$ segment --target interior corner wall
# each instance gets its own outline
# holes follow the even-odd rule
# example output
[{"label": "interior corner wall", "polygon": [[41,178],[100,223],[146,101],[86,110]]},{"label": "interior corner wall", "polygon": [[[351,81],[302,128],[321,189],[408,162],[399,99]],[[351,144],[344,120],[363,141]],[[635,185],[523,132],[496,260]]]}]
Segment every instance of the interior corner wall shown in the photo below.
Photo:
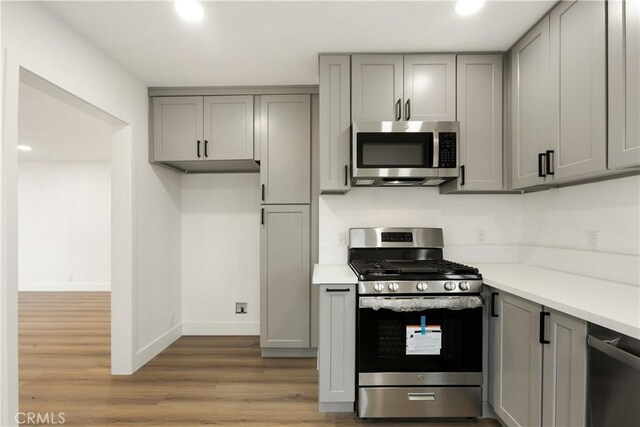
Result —
[{"label": "interior corner wall", "polygon": [[[125,299],[112,308],[112,319],[117,316],[121,327],[112,329],[112,372],[120,374],[132,373],[180,336],[181,305],[180,300],[180,174],[148,163],[148,102],[147,89],[143,83],[110,57],[71,28],[40,2],[2,2],[2,42],[15,68],[22,67],[128,124],[129,132],[115,132],[131,138],[118,143],[129,145],[113,149],[121,158],[114,158],[113,182],[123,187],[119,194],[128,194],[127,198],[119,197],[112,200],[124,211],[114,212],[112,216],[123,215],[122,221],[114,218],[112,224],[129,228],[113,232],[122,240],[127,240],[132,252],[128,261],[114,260],[112,295],[114,305],[116,293]],[[17,113],[5,111],[2,117],[17,118]],[[17,110],[17,100],[11,108]],[[177,323],[172,326],[171,317]],[[116,312],[121,308],[127,312]]]}]

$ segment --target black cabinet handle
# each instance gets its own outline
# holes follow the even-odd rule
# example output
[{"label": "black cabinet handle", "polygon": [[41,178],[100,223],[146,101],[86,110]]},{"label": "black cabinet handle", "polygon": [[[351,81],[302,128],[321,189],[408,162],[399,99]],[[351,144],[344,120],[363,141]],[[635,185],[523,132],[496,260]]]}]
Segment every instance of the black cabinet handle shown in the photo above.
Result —
[{"label": "black cabinet handle", "polygon": [[538,176],[541,177],[546,177],[546,174],[544,170],[545,166],[545,160],[546,156],[545,153],[539,153],[538,156]]},{"label": "black cabinet handle", "polygon": [[327,287],[326,292],[330,292],[334,293],[339,292],[350,292],[350,289],[338,288],[328,288]]},{"label": "black cabinet handle", "polygon": [[401,108],[401,99],[398,99],[397,103],[396,104],[396,120],[399,121],[401,120],[401,113],[402,115]]},{"label": "black cabinet handle", "polygon": [[208,140],[205,140],[204,143],[204,157],[207,158],[208,156]]},{"label": "black cabinet handle", "polygon": [[491,295],[491,306],[490,313],[491,317],[499,317],[495,310],[496,302],[496,296],[500,295],[499,294],[498,292],[492,292]]},{"label": "black cabinet handle", "polygon": [[261,211],[261,225],[264,225],[264,208],[262,208]]},{"label": "black cabinet handle", "polygon": [[407,122],[410,118],[410,99],[407,99],[406,103],[405,104],[405,120],[407,120]]},{"label": "black cabinet handle", "polygon": [[200,158],[201,158],[200,148],[201,142],[200,140],[197,140],[197,157]]},{"label": "black cabinet handle", "polygon": [[546,326],[545,318],[550,316],[550,312],[540,312],[540,320],[539,318],[540,325],[539,340],[541,344],[550,344],[550,341],[546,339],[545,334],[545,324]]},{"label": "black cabinet handle", "polygon": [[344,170],[344,185],[347,186],[348,184],[348,165],[345,165]]},{"label": "black cabinet handle", "polygon": [[554,164],[553,166],[555,154],[554,156],[554,150],[547,150],[546,153],[546,173],[549,175],[553,175],[555,174],[554,169]]},{"label": "black cabinet handle", "polygon": [[465,166],[463,165],[460,166],[461,177],[461,181],[460,185],[463,186],[465,185]]},{"label": "black cabinet handle", "polygon": [[261,200],[264,201],[265,201],[265,186],[266,185],[262,184],[261,189]]}]

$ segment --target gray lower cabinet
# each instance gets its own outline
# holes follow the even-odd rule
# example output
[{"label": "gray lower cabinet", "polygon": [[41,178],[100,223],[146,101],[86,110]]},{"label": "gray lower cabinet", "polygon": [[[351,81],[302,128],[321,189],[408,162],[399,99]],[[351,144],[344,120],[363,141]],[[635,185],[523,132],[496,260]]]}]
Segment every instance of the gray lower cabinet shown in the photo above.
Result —
[{"label": "gray lower cabinet", "polygon": [[403,70],[404,80],[403,119],[419,121],[456,121],[456,55],[404,55],[404,65]]},{"label": "gray lower cabinet", "polygon": [[320,192],[347,192],[350,188],[350,168],[351,114],[350,107],[351,103],[350,92],[351,84],[350,55],[320,55],[319,62],[320,96],[319,102],[320,126],[319,133],[320,143]]},{"label": "gray lower cabinet", "polygon": [[350,412],[354,411],[355,393],[355,336],[356,290],[355,285],[320,285],[319,330],[318,362],[319,370],[319,392],[320,412],[338,412],[342,410]]},{"label": "gray lower cabinet", "polygon": [[608,12],[608,110],[609,117],[608,128],[608,169],[622,169],[640,166],[640,0],[611,0],[607,2]]},{"label": "gray lower cabinet", "polygon": [[203,119],[203,96],[193,97],[159,97],[153,98],[153,160],[158,161],[185,161],[202,159],[204,152]]},{"label": "gray lower cabinet", "polygon": [[204,133],[205,147],[204,158],[211,160],[245,160],[254,158],[254,121],[253,96],[210,96],[204,97]]},{"label": "gray lower cabinet", "polygon": [[402,120],[403,76],[403,55],[353,55],[352,59],[351,102],[353,121],[389,121]]},{"label": "gray lower cabinet", "polygon": [[511,113],[512,188],[519,189],[544,184],[548,180],[543,176],[544,164],[544,153],[555,148],[551,141],[551,118],[549,110],[549,57],[550,51],[549,33],[550,31],[548,14],[535,26],[512,48],[511,53],[512,115]]},{"label": "gray lower cabinet", "polygon": [[551,170],[546,170],[547,175],[552,174],[554,182],[600,172],[606,171],[607,134],[606,97],[606,35],[605,2],[581,0],[572,2],[562,2],[552,10],[549,16],[550,22],[550,110],[552,119],[550,125],[554,146],[544,155],[552,157],[546,160],[548,164],[552,164]]},{"label": "gray lower cabinet", "polygon": [[489,332],[489,403],[505,425],[509,427],[559,426],[584,427],[586,418],[586,348],[587,327],[586,322],[512,295],[493,289],[491,293]]},{"label": "gray lower cabinet", "polygon": [[262,209],[260,270],[261,284],[261,334],[260,343],[262,348],[308,348],[310,341],[309,309],[310,293],[310,255],[309,250],[310,226],[309,205],[263,205]]},{"label": "gray lower cabinet", "polygon": [[295,204],[310,204],[311,148],[311,122],[310,95],[262,95],[261,100],[261,136],[260,140],[261,150],[261,159],[260,174],[262,190],[262,202],[268,204],[290,203]]}]

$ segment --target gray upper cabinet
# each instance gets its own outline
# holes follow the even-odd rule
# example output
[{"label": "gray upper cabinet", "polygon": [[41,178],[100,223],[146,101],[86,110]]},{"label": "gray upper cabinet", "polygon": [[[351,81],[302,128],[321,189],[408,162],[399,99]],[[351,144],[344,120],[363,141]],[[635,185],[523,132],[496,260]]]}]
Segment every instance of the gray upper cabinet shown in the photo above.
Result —
[{"label": "gray upper cabinet", "polygon": [[350,94],[350,55],[322,55],[319,60],[320,97],[319,102],[320,128],[319,132],[320,144],[320,191],[325,192],[344,192],[350,189],[349,169],[350,161],[350,131],[351,127]]},{"label": "gray upper cabinet", "polygon": [[260,171],[262,190],[262,202],[269,204],[301,204],[310,203],[310,185],[311,149],[310,145],[311,129],[310,95],[262,95],[261,100],[261,164]]},{"label": "gray upper cabinet", "polygon": [[606,67],[605,2],[580,0],[573,2],[562,2],[550,12],[550,110],[552,119],[550,123],[554,147],[549,148],[553,151],[545,154],[553,156],[548,161],[554,165],[546,174],[553,173],[556,181],[606,170],[607,137],[606,132]]},{"label": "gray upper cabinet", "polygon": [[403,119],[421,121],[456,121],[456,55],[404,55],[404,92]]},{"label": "gray upper cabinet", "polygon": [[203,122],[203,97],[157,97],[153,99],[153,157],[155,161],[184,161],[201,159],[204,153]]},{"label": "gray upper cabinet", "polygon": [[502,55],[458,55],[457,60],[457,116],[460,123],[460,141],[459,145],[460,171],[456,189],[460,191],[490,191],[503,189],[503,123],[502,119],[503,83],[503,64]]},{"label": "gray upper cabinet", "polygon": [[640,166],[640,0],[608,0],[608,112],[609,116],[608,129],[608,165],[609,169],[621,169]]},{"label": "gray upper cabinet", "polygon": [[583,321],[553,310],[547,310],[548,314],[545,335],[548,341],[543,347],[544,368],[543,373],[543,405],[542,412],[543,416],[542,425],[546,427],[579,426],[585,426],[586,420],[587,340],[587,324]]},{"label": "gray upper cabinet", "polygon": [[352,121],[387,121],[402,120],[403,76],[403,55],[352,55]]},{"label": "gray upper cabinet", "polygon": [[204,159],[215,160],[254,159],[254,148],[253,122],[254,118],[253,105],[253,96],[206,96],[204,100],[204,138],[206,146],[206,150],[204,154]]},{"label": "gray upper cabinet", "polygon": [[[545,167],[544,163],[546,151],[555,149],[551,141],[549,103],[549,55],[550,51],[549,38],[549,16],[546,16],[512,48],[511,55],[512,79],[512,124],[511,128],[512,160],[512,187],[516,189],[543,184],[546,178],[538,175],[544,175]],[[547,181],[552,180],[550,175]]]},{"label": "gray upper cabinet", "polygon": [[308,348],[310,339],[309,316],[310,269],[309,246],[310,227],[309,222],[309,205],[264,205],[262,209],[261,242],[261,322],[261,348]]}]

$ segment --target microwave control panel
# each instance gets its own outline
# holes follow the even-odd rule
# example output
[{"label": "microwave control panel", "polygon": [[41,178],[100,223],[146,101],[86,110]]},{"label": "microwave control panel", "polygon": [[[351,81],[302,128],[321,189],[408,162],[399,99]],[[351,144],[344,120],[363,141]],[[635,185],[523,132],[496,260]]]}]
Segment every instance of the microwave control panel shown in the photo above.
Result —
[{"label": "microwave control panel", "polygon": [[456,149],[456,132],[439,132],[439,168],[457,168]]}]

